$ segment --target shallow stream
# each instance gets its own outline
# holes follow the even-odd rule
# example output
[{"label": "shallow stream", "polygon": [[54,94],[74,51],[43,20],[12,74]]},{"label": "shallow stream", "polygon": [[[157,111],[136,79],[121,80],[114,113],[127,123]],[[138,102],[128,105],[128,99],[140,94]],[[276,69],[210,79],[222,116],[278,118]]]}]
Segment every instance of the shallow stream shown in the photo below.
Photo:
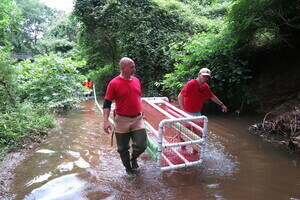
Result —
[{"label": "shallow stream", "polygon": [[140,158],[141,173],[134,177],[126,175],[116,150],[116,145],[112,146],[110,135],[105,134],[102,129],[102,114],[95,108],[93,99],[80,104],[80,108],[64,112],[59,118],[59,127],[51,133],[48,139],[32,151],[30,157],[24,161],[14,170],[15,176],[12,185],[11,192],[15,194],[15,200],[95,200],[103,199],[108,200],[127,200],[142,199],[157,200],[161,199],[174,200],[282,200],[300,200],[300,160],[299,156],[294,155],[285,150],[263,141],[255,135],[250,134],[247,130],[249,126],[262,120],[255,116],[231,117],[226,114],[208,116],[208,135],[204,162],[202,165],[170,171],[160,172],[155,163],[146,152]]}]

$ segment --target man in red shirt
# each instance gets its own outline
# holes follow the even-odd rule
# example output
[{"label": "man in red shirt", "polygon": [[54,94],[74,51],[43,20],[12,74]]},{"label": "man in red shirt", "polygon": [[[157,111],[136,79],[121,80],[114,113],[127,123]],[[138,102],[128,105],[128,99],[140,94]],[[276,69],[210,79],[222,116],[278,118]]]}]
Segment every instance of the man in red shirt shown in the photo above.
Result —
[{"label": "man in red shirt", "polygon": [[87,79],[89,80],[87,80],[82,84],[91,90],[90,91],[90,92],[88,96],[92,96],[93,84],[93,80],[92,82],[90,78]]},{"label": "man in red shirt", "polygon": [[[146,143],[146,132],[143,117],[141,112],[142,110],[141,95],[142,97],[141,85],[139,79],[133,76],[136,70],[134,61],[129,58],[125,57],[120,60],[120,75],[111,80],[108,85],[103,106],[104,118],[104,122],[103,127],[105,132],[109,134],[113,130],[108,120],[110,113],[112,101],[115,101],[116,108],[115,109],[115,132],[117,143],[117,151],[119,152],[122,162],[125,167],[128,174],[139,172],[139,166],[136,159],[144,152],[147,146]],[[129,152],[130,146],[130,138],[132,141],[132,152],[131,157]]]},{"label": "man in red shirt", "polygon": [[197,79],[192,80],[188,81],[184,87],[181,91],[178,96],[178,102],[181,109],[186,111],[194,115],[199,116],[201,115],[201,111],[205,100],[210,99],[220,106],[222,107],[222,112],[227,112],[227,107],[214,95],[210,89],[209,85],[205,82],[210,78],[211,74],[210,70],[206,68],[203,68],[199,71]]}]

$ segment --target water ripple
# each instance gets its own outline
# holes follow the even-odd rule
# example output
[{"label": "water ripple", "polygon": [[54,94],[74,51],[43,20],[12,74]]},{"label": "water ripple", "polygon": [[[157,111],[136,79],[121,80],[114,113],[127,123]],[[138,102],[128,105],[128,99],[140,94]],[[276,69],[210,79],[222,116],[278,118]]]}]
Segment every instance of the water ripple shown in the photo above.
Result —
[{"label": "water ripple", "polygon": [[72,199],[81,200],[88,200],[85,197],[80,195],[83,190],[86,183],[86,182],[77,177],[77,174],[72,174],[68,175],[62,176],[61,177],[54,179],[40,187],[33,190],[29,195],[24,198],[24,200],[60,200]]}]

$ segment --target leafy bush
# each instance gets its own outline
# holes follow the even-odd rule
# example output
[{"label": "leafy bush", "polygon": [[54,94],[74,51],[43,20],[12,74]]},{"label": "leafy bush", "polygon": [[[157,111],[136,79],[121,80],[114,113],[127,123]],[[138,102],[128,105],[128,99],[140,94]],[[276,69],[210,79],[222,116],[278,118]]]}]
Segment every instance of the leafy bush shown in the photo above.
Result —
[{"label": "leafy bush", "polygon": [[52,116],[49,108],[44,105],[35,103],[36,104],[31,103],[27,100],[22,103],[19,102],[20,98],[18,95],[21,87],[18,84],[18,76],[16,68],[13,64],[12,60],[8,59],[10,53],[7,48],[1,48],[0,59],[0,98],[1,102],[0,107],[0,158],[12,149],[21,146],[25,144],[25,140],[29,140],[36,141],[43,135],[47,134],[49,129],[55,126],[54,120]]},{"label": "leafy bush", "polygon": [[20,147],[24,147],[28,142],[35,141],[40,141],[55,124],[54,119],[52,115],[53,111],[50,107],[70,107],[74,104],[84,99],[85,93],[89,93],[88,89],[82,85],[85,77],[78,74],[77,67],[81,67],[84,63],[73,61],[70,59],[61,59],[53,55],[36,58],[33,64],[29,60],[21,62],[17,65],[13,65],[12,61],[8,59],[10,52],[6,49],[0,48],[0,98],[1,102],[0,107],[0,160],[6,153],[15,148]]},{"label": "leafy bush", "polygon": [[23,103],[15,107],[11,107],[6,109],[6,111],[1,113],[0,118],[0,154],[4,154],[11,149],[21,146],[26,145],[27,142],[34,141],[40,141],[40,138],[46,135],[49,130],[55,126],[54,118],[53,118],[50,110],[42,105],[30,103]]},{"label": "leafy bush", "polygon": [[231,10],[228,16],[228,21],[230,21],[229,29],[231,33],[231,37],[236,39],[241,47],[243,47],[247,51],[259,48],[265,48],[276,47],[276,45],[283,45],[291,46],[299,44],[299,27],[300,23],[299,6],[299,1],[268,0],[261,1],[261,0],[239,0],[234,2]]},{"label": "leafy bush", "polygon": [[84,94],[88,94],[88,90],[84,87],[83,88],[82,84],[86,78],[78,72],[77,68],[81,67],[84,63],[71,60],[70,58],[64,59],[58,57],[54,55],[48,56],[43,56],[35,58],[35,61],[32,63],[28,60],[20,62],[18,66],[19,70],[18,84],[21,101],[29,101],[35,103],[42,103],[50,107],[71,107],[75,104],[85,99]]},{"label": "leafy bush", "polygon": [[0,100],[1,104],[0,106],[0,110],[4,108],[5,106],[16,102],[13,96],[14,83],[15,75],[15,71],[14,67],[12,67],[13,62],[9,59],[8,58],[10,54],[8,48],[2,47],[0,45]]}]

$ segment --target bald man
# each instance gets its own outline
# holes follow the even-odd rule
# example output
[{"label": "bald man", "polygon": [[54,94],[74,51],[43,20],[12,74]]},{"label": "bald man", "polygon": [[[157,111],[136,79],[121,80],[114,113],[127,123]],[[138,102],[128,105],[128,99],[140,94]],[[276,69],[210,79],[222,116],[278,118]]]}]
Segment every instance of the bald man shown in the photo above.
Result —
[{"label": "bald man", "polygon": [[[142,114],[141,95],[142,97],[141,85],[139,79],[133,76],[136,70],[134,61],[129,58],[125,57],[120,60],[120,75],[111,80],[108,85],[104,100],[103,108],[104,116],[103,128],[105,132],[109,134],[112,130],[112,128],[108,120],[110,114],[112,101],[115,101],[116,108],[115,109],[115,127],[114,131],[116,136],[117,146],[117,150],[120,155],[123,164],[128,174],[134,174],[140,171],[137,159],[146,149],[146,134],[144,122]],[[132,141],[132,152],[130,156],[130,138]]]}]

